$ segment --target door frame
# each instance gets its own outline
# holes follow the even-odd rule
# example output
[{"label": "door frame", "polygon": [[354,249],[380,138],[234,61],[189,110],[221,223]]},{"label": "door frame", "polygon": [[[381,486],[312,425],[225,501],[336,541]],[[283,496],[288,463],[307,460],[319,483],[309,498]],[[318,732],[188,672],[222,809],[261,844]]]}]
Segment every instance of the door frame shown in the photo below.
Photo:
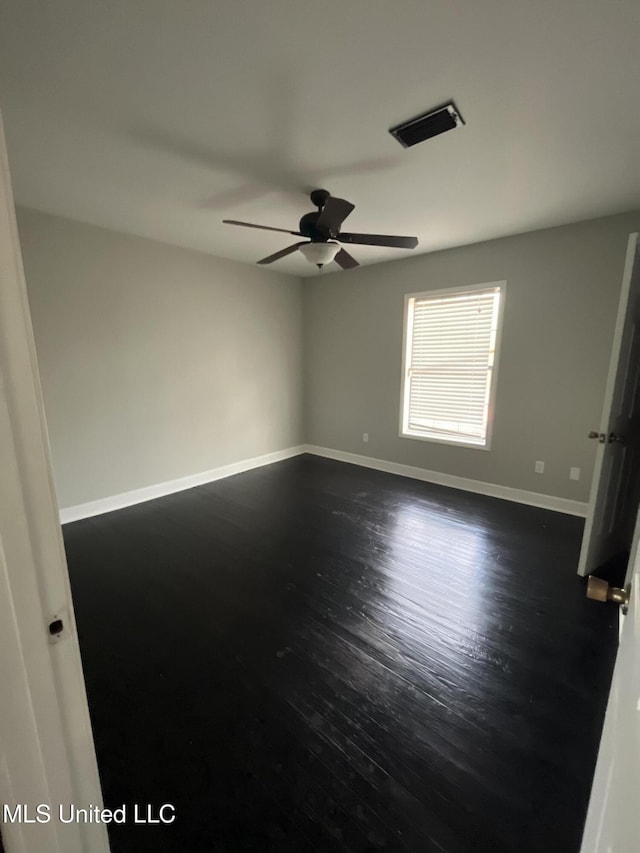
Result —
[{"label": "door frame", "polygon": [[[0,804],[48,804],[51,809],[51,821],[37,824],[1,823],[5,853],[41,853],[45,848],[53,853],[109,853],[109,843],[105,824],[61,824],[56,820],[59,804],[102,807],[102,796],[89,714],[53,476],[45,417],[18,234],[2,118],[0,113],[0,455],[6,467],[0,494],[0,581],[3,618],[0,663],[3,682],[9,687],[11,719],[0,718]],[[60,632],[51,636],[48,625],[58,617],[64,625]]]}]

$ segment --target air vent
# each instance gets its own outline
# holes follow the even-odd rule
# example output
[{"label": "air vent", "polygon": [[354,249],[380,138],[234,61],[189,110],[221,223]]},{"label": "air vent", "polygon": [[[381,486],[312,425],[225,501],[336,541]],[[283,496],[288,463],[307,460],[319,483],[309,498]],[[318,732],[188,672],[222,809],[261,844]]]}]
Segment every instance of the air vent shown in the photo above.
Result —
[{"label": "air vent", "polygon": [[454,104],[451,102],[436,110],[419,116],[409,121],[396,126],[389,131],[400,143],[405,148],[410,147],[464,124],[464,121]]}]

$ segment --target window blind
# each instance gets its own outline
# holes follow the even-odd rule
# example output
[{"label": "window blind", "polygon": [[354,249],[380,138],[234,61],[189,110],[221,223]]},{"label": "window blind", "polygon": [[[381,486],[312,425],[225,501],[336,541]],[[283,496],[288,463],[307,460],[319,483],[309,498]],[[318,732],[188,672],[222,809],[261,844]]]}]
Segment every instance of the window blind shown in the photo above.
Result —
[{"label": "window blind", "polygon": [[408,300],[406,366],[404,412],[404,430],[406,434],[485,446],[486,441],[499,312],[500,287],[491,287],[485,290],[458,291],[446,295],[413,297]]}]

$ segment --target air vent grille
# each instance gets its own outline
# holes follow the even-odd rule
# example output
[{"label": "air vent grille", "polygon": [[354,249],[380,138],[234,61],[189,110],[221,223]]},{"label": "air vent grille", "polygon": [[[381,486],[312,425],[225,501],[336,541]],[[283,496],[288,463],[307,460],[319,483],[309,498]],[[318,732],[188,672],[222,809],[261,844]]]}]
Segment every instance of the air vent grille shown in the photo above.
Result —
[{"label": "air vent grille", "polygon": [[390,129],[390,133],[406,148],[412,146],[464,124],[462,117],[454,104],[450,102],[437,110],[424,114]]}]

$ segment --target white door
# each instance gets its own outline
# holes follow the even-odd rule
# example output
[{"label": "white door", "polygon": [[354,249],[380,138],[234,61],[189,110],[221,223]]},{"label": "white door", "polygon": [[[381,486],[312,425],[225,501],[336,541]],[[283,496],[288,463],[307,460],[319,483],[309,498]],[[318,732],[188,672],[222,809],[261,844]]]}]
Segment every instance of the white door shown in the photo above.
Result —
[{"label": "white door", "polygon": [[[55,493],[25,285],[2,124],[0,116],[0,823],[5,853],[108,853],[109,847],[104,824],[63,824],[57,820],[59,805],[101,806],[102,801]],[[57,620],[56,631],[51,635],[49,625]],[[40,823],[34,810],[41,805]]]},{"label": "white door", "polygon": [[[627,577],[631,590],[628,614],[622,618],[619,648],[613,676],[581,849],[581,853],[634,853],[640,849],[640,813],[638,809],[640,790],[640,549],[636,549],[631,561]],[[640,514],[636,530],[636,541],[640,532]]]},{"label": "white door", "polygon": [[598,442],[598,448],[578,569],[579,575],[587,575],[630,545],[637,506],[640,477],[640,431],[638,421],[640,414],[640,271],[638,234],[632,234],[629,238],[613,345],[600,428],[589,435]]}]

